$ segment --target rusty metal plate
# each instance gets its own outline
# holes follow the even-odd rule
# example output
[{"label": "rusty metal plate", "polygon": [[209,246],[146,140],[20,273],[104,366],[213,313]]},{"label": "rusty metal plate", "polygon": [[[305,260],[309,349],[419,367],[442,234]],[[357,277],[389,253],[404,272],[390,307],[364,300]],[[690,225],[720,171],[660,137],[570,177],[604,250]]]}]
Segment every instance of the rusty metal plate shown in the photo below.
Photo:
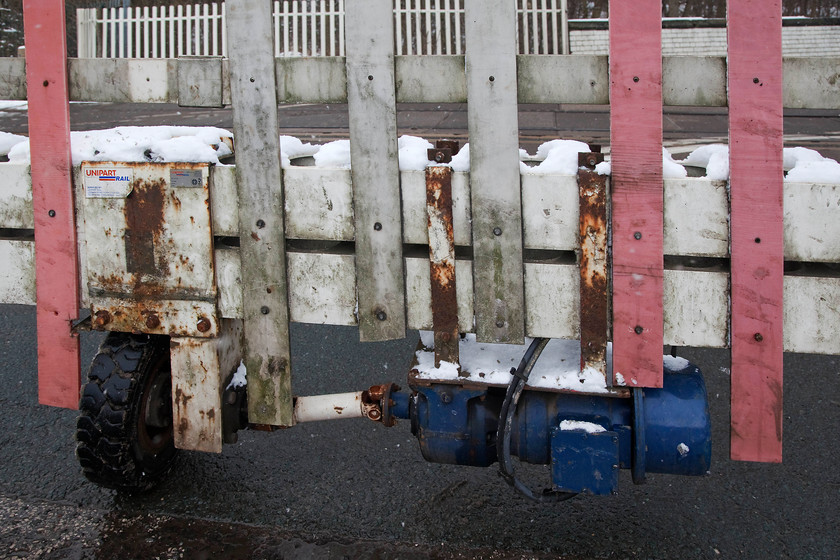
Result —
[{"label": "rusty metal plate", "polygon": [[[430,260],[431,295],[433,322],[435,334],[435,366],[440,367],[441,361],[459,363],[458,310],[456,292],[455,249],[453,227],[451,175],[451,166],[435,166],[426,168],[427,194],[427,206]],[[441,156],[440,161],[451,160],[451,148],[436,151]]]},{"label": "rusty metal plate", "polygon": [[87,256],[87,287],[95,328],[119,331],[206,337],[215,336],[218,332],[208,184],[209,165],[205,163],[169,163],[85,162],[81,169]]},{"label": "rusty metal plate", "polygon": [[594,369],[606,377],[606,357],[609,313],[608,306],[608,266],[607,243],[608,206],[607,201],[606,177],[594,171],[595,166],[605,158],[601,153],[580,153],[578,176],[580,204],[579,221],[580,256],[580,320],[581,342],[581,369]]}]

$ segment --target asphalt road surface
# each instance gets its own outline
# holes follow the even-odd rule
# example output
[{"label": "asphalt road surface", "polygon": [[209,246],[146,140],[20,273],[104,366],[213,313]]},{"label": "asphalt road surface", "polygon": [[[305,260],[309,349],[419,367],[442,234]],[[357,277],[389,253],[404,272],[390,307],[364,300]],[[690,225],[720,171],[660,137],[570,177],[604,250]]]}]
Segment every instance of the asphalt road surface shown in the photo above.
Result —
[{"label": "asphalt road surface", "polygon": [[[709,475],[695,479],[651,474],[646,485],[634,486],[627,471],[621,474],[619,495],[606,498],[580,497],[552,506],[533,505],[507,487],[495,470],[424,463],[406,421],[389,430],[362,419],[308,424],[271,434],[246,432],[220,455],[182,452],[171,475],[157,490],[138,496],[121,495],[85,482],[74,456],[75,412],[37,405],[34,308],[0,304],[0,558],[173,558],[434,559],[475,558],[657,559],[754,558],[836,559],[840,550],[840,451],[838,447],[840,359],[834,356],[787,355],[785,359],[784,464],[776,465],[733,462],[728,459],[728,352],[718,350],[680,349],[679,354],[697,363],[705,373],[713,422],[713,465]],[[293,325],[292,344],[296,395],[360,390],[378,382],[404,382],[417,334],[402,341],[361,345],[353,328]],[[193,124],[231,127],[230,111],[157,106],[74,104],[71,109],[74,129],[104,128],[121,124]],[[603,108],[555,106],[521,110],[522,145],[532,151],[542,139],[560,137],[606,142],[608,118]],[[346,136],[346,107],[296,106],[280,109],[284,132],[320,140]],[[402,110],[399,131],[429,137],[464,136],[464,106],[411,107]],[[785,132],[835,158],[840,121],[836,112],[793,112],[786,117]],[[669,142],[726,136],[726,116],[724,111],[695,109],[666,112],[666,138]],[[6,111],[0,118],[0,130],[25,134],[25,111]],[[84,365],[91,360],[101,335],[84,333]],[[526,472],[534,487],[547,483],[548,473],[541,467]]]}]

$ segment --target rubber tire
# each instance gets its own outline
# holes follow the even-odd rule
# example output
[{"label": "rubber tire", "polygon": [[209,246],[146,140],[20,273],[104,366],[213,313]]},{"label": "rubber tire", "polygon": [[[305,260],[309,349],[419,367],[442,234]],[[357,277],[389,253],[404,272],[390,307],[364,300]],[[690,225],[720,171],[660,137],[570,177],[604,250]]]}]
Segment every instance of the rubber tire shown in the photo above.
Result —
[{"label": "rubber tire", "polygon": [[[139,492],[151,489],[167,475],[173,464],[177,451],[174,445],[171,396],[171,372],[169,358],[169,337],[161,336],[112,332],[106,338],[92,362],[81,395],[76,433],[76,455],[87,479],[101,486],[127,492]],[[156,391],[160,397],[156,402],[164,419],[169,421],[168,427],[147,425],[145,411],[151,391]]]}]

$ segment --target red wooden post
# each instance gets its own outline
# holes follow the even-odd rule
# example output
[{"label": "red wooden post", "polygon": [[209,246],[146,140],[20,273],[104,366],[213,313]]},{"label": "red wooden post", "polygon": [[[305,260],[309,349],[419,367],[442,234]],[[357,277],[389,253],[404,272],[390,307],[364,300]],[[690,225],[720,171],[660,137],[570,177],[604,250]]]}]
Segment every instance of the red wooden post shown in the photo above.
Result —
[{"label": "red wooden post", "polygon": [[780,0],[728,0],[729,113],[731,204],[731,355],[731,458],[738,460],[781,462],[782,455],[783,283],[783,150],[781,10]]},{"label": "red wooden post", "polygon": [[63,0],[25,0],[23,4],[26,54],[27,88],[34,214],[35,218],[37,323],[39,401],[43,404],[77,409],[80,389],[79,340],[71,332],[71,321],[78,316],[79,295],[76,235],[71,174],[69,99],[65,18],[65,4]]},{"label": "red wooden post", "polygon": [[622,374],[628,386],[661,387],[663,371],[663,229],[661,6],[659,0],[610,2],[610,81],[613,243],[613,308],[614,372]]}]

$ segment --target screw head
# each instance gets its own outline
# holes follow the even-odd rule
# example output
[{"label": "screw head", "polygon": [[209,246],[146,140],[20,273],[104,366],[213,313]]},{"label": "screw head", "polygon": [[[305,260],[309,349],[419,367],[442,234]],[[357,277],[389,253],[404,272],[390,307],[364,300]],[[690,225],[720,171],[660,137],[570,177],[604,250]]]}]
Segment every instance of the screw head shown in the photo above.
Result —
[{"label": "screw head", "polygon": [[494,227],[493,232],[494,235],[497,236],[501,236],[502,232],[502,229],[499,227]]},{"label": "screw head", "polygon": [[256,226],[261,229],[265,227],[265,221],[261,219],[260,219],[256,221]]},{"label": "screw head", "polygon": [[495,324],[497,328],[502,328],[505,326],[505,322],[502,320],[498,320]]},{"label": "screw head", "polygon": [[104,310],[100,310],[95,313],[95,317],[94,322],[97,326],[103,326],[111,322],[111,317],[108,311]]},{"label": "screw head", "polygon": [[270,311],[269,307],[265,306],[262,306],[260,309],[261,314],[266,315],[270,312]]},{"label": "screw head", "polygon": [[205,317],[201,317],[198,321],[196,327],[200,332],[206,332],[210,330],[211,324],[209,320]]},{"label": "screw head", "polygon": [[633,78],[633,82],[636,83],[637,83],[641,80],[640,79],[638,76],[634,76]]},{"label": "screw head", "polygon": [[760,81],[761,80],[757,77],[754,77],[753,79],[753,83],[758,84]]},{"label": "screw head", "polygon": [[379,222],[375,222],[374,226],[374,230],[377,231],[381,231],[382,229],[382,224]]},{"label": "screw head", "polygon": [[43,82],[43,86],[46,87],[50,86],[49,85],[49,81],[48,80],[44,80]]},{"label": "screw head", "polygon": [[441,400],[444,404],[448,404],[452,402],[452,396],[447,392],[443,392],[441,395]]},{"label": "screw head", "polygon": [[634,233],[634,237],[636,240],[640,240],[642,237],[642,233],[638,231]]},{"label": "screw head", "polygon": [[49,210],[48,213],[49,217],[55,217],[56,215],[56,214],[55,210]]},{"label": "screw head", "polygon": [[634,331],[637,335],[641,335],[642,334],[644,330],[642,326],[641,325],[637,325],[636,327],[635,325]]},{"label": "screw head", "polygon": [[160,326],[160,320],[158,316],[154,314],[151,314],[146,317],[145,323],[148,328],[152,329],[156,328]]},{"label": "screw head", "polygon": [[763,340],[763,335],[760,333],[755,333],[754,335],[754,339],[758,342],[762,342]]},{"label": "screw head", "polygon": [[387,314],[382,310],[380,310],[376,312],[376,318],[380,321],[385,321],[387,318]]}]

